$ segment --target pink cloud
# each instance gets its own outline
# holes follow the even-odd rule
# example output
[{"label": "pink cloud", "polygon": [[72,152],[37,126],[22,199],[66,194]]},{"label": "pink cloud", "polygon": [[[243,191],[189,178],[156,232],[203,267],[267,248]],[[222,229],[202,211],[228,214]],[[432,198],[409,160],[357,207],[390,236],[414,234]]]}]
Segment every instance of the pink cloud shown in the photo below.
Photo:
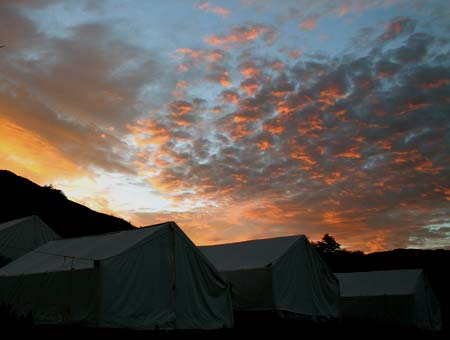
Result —
[{"label": "pink cloud", "polygon": [[341,17],[348,13],[349,9],[350,9],[350,5],[349,3],[345,3],[339,10],[338,15]]},{"label": "pink cloud", "polygon": [[312,30],[316,28],[317,24],[318,16],[311,16],[304,20],[299,23],[299,27],[306,30]]},{"label": "pink cloud", "polygon": [[272,44],[276,37],[276,31],[272,28],[268,26],[262,25],[249,25],[247,26],[232,26],[230,35],[219,36],[215,34],[210,35],[205,37],[204,39],[207,44],[214,46],[223,46],[242,45],[256,40],[261,37],[268,44]]},{"label": "pink cloud", "polygon": [[228,18],[228,17],[231,13],[231,11],[225,8],[217,7],[207,2],[204,3],[199,5],[197,8],[206,12],[208,12],[220,15],[224,18]]}]

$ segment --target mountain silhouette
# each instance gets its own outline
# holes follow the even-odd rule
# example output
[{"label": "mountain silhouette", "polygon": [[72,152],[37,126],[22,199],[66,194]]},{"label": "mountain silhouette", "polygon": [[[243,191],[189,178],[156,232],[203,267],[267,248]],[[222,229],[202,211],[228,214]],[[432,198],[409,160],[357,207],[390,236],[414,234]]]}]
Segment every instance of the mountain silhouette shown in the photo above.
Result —
[{"label": "mountain silhouette", "polygon": [[109,232],[129,230],[135,227],[132,224],[120,218],[97,212],[82,205],[67,199],[61,191],[50,186],[41,186],[25,178],[19,176],[7,170],[0,170],[0,186],[2,190],[3,197],[0,210],[0,223],[27,216],[36,215],[40,217],[43,221],[63,238],[76,237],[98,234]]}]

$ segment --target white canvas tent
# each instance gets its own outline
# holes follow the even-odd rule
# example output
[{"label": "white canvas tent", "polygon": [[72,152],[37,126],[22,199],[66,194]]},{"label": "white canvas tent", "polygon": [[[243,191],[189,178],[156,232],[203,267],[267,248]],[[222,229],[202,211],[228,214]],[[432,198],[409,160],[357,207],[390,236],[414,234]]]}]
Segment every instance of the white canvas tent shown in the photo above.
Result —
[{"label": "white canvas tent", "polygon": [[339,286],[338,281],[331,271],[312,247],[305,236],[299,235],[226,244],[198,247],[232,285],[233,308],[238,311],[258,311],[271,310],[294,313],[310,317],[315,320],[333,318],[338,317]]},{"label": "white canvas tent", "polygon": [[341,289],[341,306],[343,317],[351,319],[393,323],[430,330],[440,330],[442,326],[440,308],[432,289],[423,271],[419,269],[410,269],[406,270],[375,271],[367,272],[337,273]]},{"label": "white canvas tent", "polygon": [[60,239],[60,236],[44,223],[39,217],[33,215],[0,224],[0,256],[13,260],[49,241]]},{"label": "white canvas tent", "polygon": [[0,269],[0,301],[13,307],[13,312],[23,316],[31,312],[34,322],[38,324],[77,324],[104,327],[142,329],[214,329],[233,326],[232,306],[229,287],[210,263],[173,221],[154,226],[101,235],[50,242]]}]

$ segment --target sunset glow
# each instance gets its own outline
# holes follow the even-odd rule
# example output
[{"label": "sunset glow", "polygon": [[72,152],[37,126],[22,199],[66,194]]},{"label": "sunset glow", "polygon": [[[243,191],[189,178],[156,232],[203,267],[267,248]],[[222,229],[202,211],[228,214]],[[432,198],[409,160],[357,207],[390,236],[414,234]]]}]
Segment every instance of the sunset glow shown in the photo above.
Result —
[{"label": "sunset glow", "polygon": [[1,0],[0,8],[0,46],[0,102],[0,167],[43,185],[53,184],[71,199],[100,211],[122,217],[138,227],[173,220],[198,244],[215,244],[256,238],[303,234],[316,241],[328,233],[349,250],[373,251],[407,247],[422,248],[450,247],[450,24],[450,4],[447,0],[269,1],[202,1],[56,0],[28,1]]}]

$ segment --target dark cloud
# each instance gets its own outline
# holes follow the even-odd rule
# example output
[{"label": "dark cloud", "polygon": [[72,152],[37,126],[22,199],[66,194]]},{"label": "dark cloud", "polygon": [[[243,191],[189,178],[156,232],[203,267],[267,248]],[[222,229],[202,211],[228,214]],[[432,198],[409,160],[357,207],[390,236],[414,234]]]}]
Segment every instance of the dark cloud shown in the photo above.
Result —
[{"label": "dark cloud", "polygon": [[405,45],[391,51],[394,60],[399,63],[407,63],[418,62],[422,60],[426,55],[428,51],[428,47],[433,43],[433,37],[427,34],[423,33],[415,33],[409,37]]},{"label": "dark cloud", "polygon": [[[0,95],[11,109],[2,111],[2,116],[42,137],[75,161],[88,167],[96,167],[111,171],[130,173],[135,172],[129,165],[129,148],[120,139],[129,131],[125,127],[126,123],[139,117],[148,100],[146,97],[159,88],[169,87],[170,79],[165,77],[160,59],[157,53],[146,51],[116,37],[108,25],[96,23],[81,25],[68,29],[64,38],[47,36],[18,8],[24,5],[29,8],[28,2],[22,2],[2,7],[0,11],[0,20],[5,27],[0,32],[0,42],[8,46],[2,50],[2,57],[0,61],[0,78],[3,84],[0,88]],[[164,95],[156,96],[155,107],[166,102],[170,95],[170,91],[163,91]]]},{"label": "dark cloud", "polygon": [[21,49],[29,46],[29,44],[34,43],[39,40],[41,36],[33,23],[28,19],[22,16],[17,8],[6,6],[9,4],[0,4],[0,21],[2,24],[2,30],[0,30],[0,44],[8,46],[2,50],[2,59],[11,55]]},{"label": "dark cloud", "polygon": [[78,119],[101,125],[110,123],[120,126],[131,118],[139,115],[139,104],[143,87],[162,78],[161,68],[157,60],[145,51],[114,38],[109,32],[108,28],[99,24],[90,24],[73,28],[71,37],[64,39],[40,37],[37,42],[44,46],[40,52],[41,56],[38,60],[25,58],[17,58],[9,60],[5,67],[4,76],[22,84],[26,84],[30,91],[43,100],[74,119]]},{"label": "dark cloud", "polygon": [[42,0],[38,1],[30,0],[2,0],[1,4],[0,2],[0,7],[21,7],[21,6],[29,8],[42,8],[48,6],[49,4],[57,2],[57,0]]},{"label": "dark cloud", "polygon": [[415,21],[409,18],[401,17],[397,17],[399,18],[395,18],[386,25],[384,33],[378,37],[379,40],[384,41],[388,41],[393,40],[403,35],[409,34],[414,31],[416,25]]}]

